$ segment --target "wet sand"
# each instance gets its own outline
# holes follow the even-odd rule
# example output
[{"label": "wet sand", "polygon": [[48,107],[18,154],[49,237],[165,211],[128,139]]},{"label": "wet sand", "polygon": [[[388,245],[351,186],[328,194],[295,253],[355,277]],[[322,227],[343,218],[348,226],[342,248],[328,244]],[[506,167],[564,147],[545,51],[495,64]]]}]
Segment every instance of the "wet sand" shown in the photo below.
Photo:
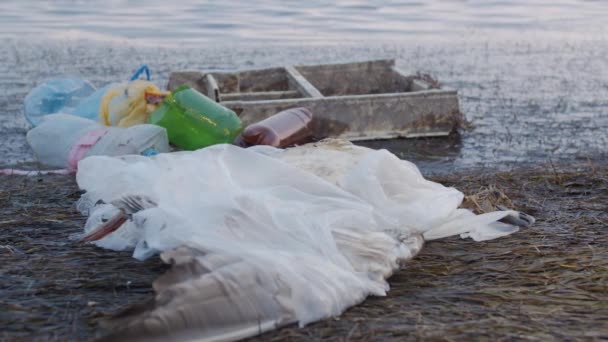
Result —
[{"label": "wet sand", "polygon": [[[507,339],[546,340],[598,340],[608,338],[608,288],[604,278],[608,262],[608,236],[604,233],[608,222],[608,164],[555,165],[509,172],[479,172],[433,176],[433,180],[456,187],[468,194],[500,192],[508,197],[514,207],[535,216],[538,221],[531,227],[506,237],[482,243],[452,238],[428,242],[420,254],[389,279],[391,287],[387,297],[371,297],[338,318],[325,320],[303,328],[287,327],[254,339],[259,341],[310,340],[399,341],[425,339],[450,340],[503,340]],[[157,257],[141,263],[128,254],[105,250],[91,245],[77,245],[68,240],[69,235],[81,231],[85,218],[74,210],[73,204],[79,195],[73,179],[65,176],[25,177],[0,176],[0,258],[2,281],[0,285],[0,340],[13,341],[52,340],[88,340],[104,332],[99,324],[126,307],[152,298],[151,282],[167,269]]]}]

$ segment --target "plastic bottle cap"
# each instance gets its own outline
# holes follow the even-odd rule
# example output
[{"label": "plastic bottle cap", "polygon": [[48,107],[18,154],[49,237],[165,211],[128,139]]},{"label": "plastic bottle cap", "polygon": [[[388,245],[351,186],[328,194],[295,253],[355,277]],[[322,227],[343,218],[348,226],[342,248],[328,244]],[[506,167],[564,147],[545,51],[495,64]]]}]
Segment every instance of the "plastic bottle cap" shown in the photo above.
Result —
[{"label": "plastic bottle cap", "polygon": [[157,155],[159,153],[156,149],[152,148],[149,148],[141,152],[141,155],[149,157],[152,156]]}]

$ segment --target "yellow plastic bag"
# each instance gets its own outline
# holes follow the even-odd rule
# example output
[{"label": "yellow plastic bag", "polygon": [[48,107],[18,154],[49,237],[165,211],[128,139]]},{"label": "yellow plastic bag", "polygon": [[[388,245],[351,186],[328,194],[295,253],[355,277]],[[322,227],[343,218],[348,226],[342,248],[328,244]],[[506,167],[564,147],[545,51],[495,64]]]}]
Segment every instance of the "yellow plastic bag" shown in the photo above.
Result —
[{"label": "yellow plastic bag", "polygon": [[146,95],[151,93],[160,94],[160,89],[151,82],[142,80],[136,80],[126,83],[118,84],[109,88],[102,98],[99,110],[99,118],[102,123],[107,126],[129,127],[134,125],[147,123],[148,115],[157,107],[146,100]]}]

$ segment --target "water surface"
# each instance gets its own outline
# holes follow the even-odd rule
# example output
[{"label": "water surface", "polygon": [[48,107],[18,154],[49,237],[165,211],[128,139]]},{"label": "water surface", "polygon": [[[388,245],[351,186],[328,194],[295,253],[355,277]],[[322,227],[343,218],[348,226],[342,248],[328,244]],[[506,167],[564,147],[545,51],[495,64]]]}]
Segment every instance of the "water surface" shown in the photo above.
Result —
[{"label": "water surface", "polygon": [[143,62],[152,68],[154,81],[164,87],[171,70],[240,69],[258,68],[288,64],[307,64],[345,62],[381,58],[396,58],[400,67],[410,72],[429,72],[445,85],[459,90],[461,109],[474,126],[458,139],[424,139],[411,142],[373,143],[374,147],[388,147],[402,157],[413,160],[429,173],[435,169],[481,167],[508,169],[515,166],[552,162],[572,162],[606,158],[608,142],[608,47],[607,31],[608,3],[597,1],[358,1],[260,1],[250,4],[237,1],[207,2],[189,0],[180,2],[127,0],[101,2],[84,0],[56,1],[25,0],[0,2],[0,155],[4,166],[34,161],[24,136],[29,127],[23,118],[23,98],[31,88],[44,79],[62,74],[79,74],[98,86],[125,79]]}]

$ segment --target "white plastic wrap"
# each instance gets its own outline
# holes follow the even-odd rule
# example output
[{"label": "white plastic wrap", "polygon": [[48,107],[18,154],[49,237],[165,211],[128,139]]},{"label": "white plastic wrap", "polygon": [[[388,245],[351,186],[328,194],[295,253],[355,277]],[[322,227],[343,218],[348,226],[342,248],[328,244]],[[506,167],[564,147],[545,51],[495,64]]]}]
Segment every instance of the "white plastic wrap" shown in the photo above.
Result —
[{"label": "white plastic wrap", "polygon": [[[162,310],[150,312],[159,319],[138,321],[142,326],[152,322],[165,322],[159,331],[174,329],[195,329],[197,337],[212,337],[230,332],[239,338],[257,333],[256,326],[267,330],[280,325],[296,321],[301,325],[336,315],[370,295],[384,295],[389,287],[385,279],[397,269],[402,262],[416,255],[425,239],[461,234],[488,239],[516,231],[517,227],[495,222],[512,212],[501,212],[477,216],[458,207],[464,197],[458,190],[425,180],[413,164],[399,159],[387,151],[375,151],[340,141],[333,140],[284,150],[263,147],[246,149],[228,145],[218,145],[192,152],[163,154],[150,158],[131,156],[117,158],[91,157],[79,162],[78,185],[87,192],[80,201],[80,208],[86,212],[92,208],[92,221],[112,209],[105,205],[90,207],[99,200],[109,203],[126,195],[145,196],[157,202],[159,206],[135,213],[132,222],[97,243],[101,247],[113,249],[135,248],[134,257],[141,259],[185,245],[199,252],[189,252],[175,259],[173,251],[163,254],[164,259],[177,265],[189,259],[201,271],[164,287],[155,282],[155,288],[165,304]],[[229,305],[242,305],[237,322],[231,325],[225,321],[219,326],[202,322],[210,311],[230,310]],[[231,304],[238,298],[261,298],[267,295],[279,302],[275,308],[268,300],[254,305],[257,318],[250,318],[250,304]],[[200,296],[212,285],[201,285],[210,280],[221,283],[225,291],[210,301]],[[212,263],[218,258],[227,258],[244,269],[234,276],[234,269]],[[259,279],[250,284],[246,280],[253,269]],[[185,318],[181,319],[170,316],[177,309]],[[170,301],[165,297],[177,294],[178,298]],[[133,322],[129,329],[136,332],[137,326]],[[147,331],[153,331],[155,327],[146,326]]]},{"label": "white plastic wrap", "polygon": [[68,166],[69,155],[75,143],[89,132],[101,129],[108,129],[106,133],[86,152],[85,156],[100,155],[113,156],[131,154],[139,154],[152,148],[158,152],[169,152],[169,144],[165,128],[153,125],[140,125],[127,128],[105,127],[91,120],[68,114],[52,114],[44,117],[41,123],[27,133],[27,140],[39,162],[47,166],[64,168]]}]

